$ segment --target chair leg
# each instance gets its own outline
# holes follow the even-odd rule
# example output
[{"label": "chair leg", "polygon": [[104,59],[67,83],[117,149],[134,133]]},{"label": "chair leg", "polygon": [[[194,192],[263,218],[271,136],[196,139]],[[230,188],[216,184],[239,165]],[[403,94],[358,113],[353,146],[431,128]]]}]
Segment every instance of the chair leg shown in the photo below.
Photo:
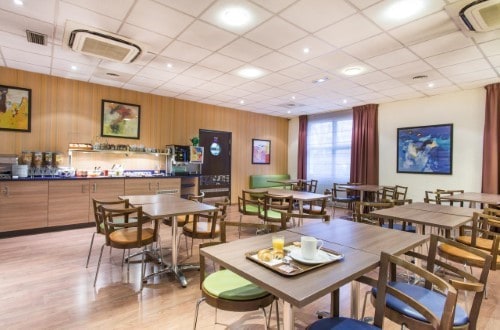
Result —
[{"label": "chair leg", "polygon": [[206,299],[207,298],[203,297],[199,299],[198,299],[196,303],[195,314],[193,329],[194,330],[196,330],[198,314],[199,312],[199,307],[202,302],[206,300]]},{"label": "chair leg", "polygon": [[238,238],[241,238],[241,230],[242,220],[243,214],[240,214],[239,224],[238,229]]},{"label": "chair leg", "polygon": [[94,240],[96,232],[95,231],[92,235],[92,236],[89,249],[86,265],[86,268],[88,268],[89,261],[91,254]]},{"label": "chair leg", "polygon": [[97,266],[96,273],[94,281],[94,288],[96,285],[96,283],[100,267],[100,265],[102,257],[103,250],[106,244],[103,244],[101,248],[100,254]]},{"label": "chair leg", "polygon": [[279,311],[279,300],[277,297],[275,300],[276,307],[277,329],[278,330],[280,330],[280,326]]},{"label": "chair leg", "polygon": [[144,247],[142,252],[141,265],[141,270],[140,287],[140,291],[142,291],[143,287],[143,280],[145,277],[145,264],[144,264],[146,252],[146,247]]},{"label": "chair leg", "polygon": [[264,307],[261,308],[264,315],[264,321],[265,329],[267,330],[268,328],[268,320],[266,311]]}]

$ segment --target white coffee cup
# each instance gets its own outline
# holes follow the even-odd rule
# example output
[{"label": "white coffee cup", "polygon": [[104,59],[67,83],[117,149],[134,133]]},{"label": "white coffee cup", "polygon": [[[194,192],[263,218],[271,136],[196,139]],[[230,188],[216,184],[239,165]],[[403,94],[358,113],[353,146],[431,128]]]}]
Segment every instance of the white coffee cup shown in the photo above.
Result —
[{"label": "white coffee cup", "polygon": [[316,259],[318,251],[323,245],[323,241],[311,236],[302,236],[301,239],[301,253],[303,258],[306,259],[313,260],[311,259]]}]

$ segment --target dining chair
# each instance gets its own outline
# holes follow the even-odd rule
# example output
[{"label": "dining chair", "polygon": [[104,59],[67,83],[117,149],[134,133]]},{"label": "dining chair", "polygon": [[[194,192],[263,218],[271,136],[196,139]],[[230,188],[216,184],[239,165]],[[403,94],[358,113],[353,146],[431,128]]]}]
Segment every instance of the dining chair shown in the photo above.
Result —
[{"label": "dining chair", "polygon": [[[184,215],[178,215],[175,217],[179,228],[183,226],[188,222],[189,222],[190,216],[191,215],[186,214]],[[198,195],[190,194],[187,195],[187,199],[198,202],[203,202],[205,196],[204,192],[202,192]],[[174,190],[168,190],[158,191],[157,194],[170,194],[178,196],[178,190],[176,189]],[[163,220],[164,225],[172,226],[172,223],[173,217],[168,217]]]},{"label": "dining chair", "polygon": [[327,200],[329,198],[323,198],[323,199],[311,201],[304,202],[303,207],[302,206],[303,213],[312,214],[317,214],[321,215],[326,214],[326,210]]},{"label": "dining chair", "polygon": [[[220,309],[225,311],[238,312],[246,312],[262,310],[264,318],[265,329],[268,329],[272,312],[272,305],[275,301],[277,327],[279,330],[279,310],[278,299],[274,296],[253,283],[230,271],[222,268],[207,275],[207,266],[205,257],[200,252],[200,280],[201,298],[197,300],[195,310],[194,324],[193,329],[196,329],[200,304],[205,302],[216,309],[215,316],[215,323],[217,323],[217,310]],[[214,241],[200,244],[200,250],[205,247],[226,243],[226,223],[221,221],[221,232],[220,241]],[[269,319],[267,315],[265,308],[270,306]]]},{"label": "dining chair", "polygon": [[[336,316],[319,320],[306,327],[310,330],[339,329],[382,329],[385,317],[387,313],[389,301],[399,306],[405,306],[411,309],[420,320],[417,327],[408,326],[412,329],[451,329],[457,298],[457,291],[453,286],[431,272],[397,256],[381,252],[378,280],[372,280],[367,282],[375,286],[376,296],[374,301],[375,313],[373,325],[356,319]],[[413,284],[401,285],[392,278],[388,276],[389,270],[397,267],[413,272],[437,289],[436,291],[418,286]],[[435,306],[433,312],[429,311],[428,300],[432,300]]]},{"label": "dining chair", "polygon": [[[182,228],[182,231],[180,235],[184,235],[186,244],[186,251],[189,257],[193,255],[193,251],[194,239],[214,239],[220,236],[221,232],[220,228],[220,224],[218,216],[219,209],[217,208],[216,210],[198,214],[194,214],[191,221],[187,222]],[[189,255],[188,251],[188,247],[187,238],[191,238],[191,254]],[[180,244],[180,238],[179,241]]]},{"label": "dining chair", "polygon": [[[145,277],[145,268],[144,264],[147,246],[153,243],[159,244],[160,258],[161,261],[161,247],[159,237],[159,224],[157,220],[153,220],[153,226],[151,226],[151,219],[143,215],[141,206],[135,208],[131,207],[123,209],[107,208],[103,206],[99,206],[98,214],[103,220],[106,238],[106,242],[102,245],[94,281],[94,287],[97,281],[104,247],[108,246],[119,249],[128,250],[130,256],[130,249],[138,248],[142,248],[140,289],[142,292],[143,284]],[[127,270],[128,272],[130,263],[127,263]],[[135,221],[128,221],[133,218]]]},{"label": "dining chair", "polygon": [[[477,212],[473,212],[472,225],[465,225],[460,228],[460,235],[456,237],[456,241],[469,246],[480,249],[489,253],[492,257],[491,269],[496,270],[500,268],[500,257],[499,253],[500,241],[500,234],[496,230],[500,229],[500,217],[494,215]],[[484,259],[470,254],[459,251],[452,246],[441,244],[438,250],[439,255],[445,258],[462,264],[471,267],[483,267],[484,263]]]},{"label": "dining chair", "polygon": [[306,191],[314,193],[316,193],[317,190],[318,180],[315,180],[313,179],[306,182]]},{"label": "dining chair", "polygon": [[353,220],[356,222],[364,223],[381,226],[384,220],[378,216],[369,212],[382,209],[394,207],[394,204],[390,202],[366,202],[356,201],[355,203]]},{"label": "dining chair", "polygon": [[258,218],[262,220],[264,224],[276,223],[281,225],[281,228],[286,229],[288,222],[282,222],[281,212],[292,213],[293,207],[293,195],[277,195],[266,193],[263,198],[259,200],[258,207]]},{"label": "dining chair", "polygon": [[301,179],[299,179],[297,183],[293,184],[292,185],[291,189],[295,191],[306,191],[307,189],[307,180]]},{"label": "dining chair", "polygon": [[88,266],[92,250],[94,239],[96,234],[105,236],[104,224],[102,216],[100,216],[99,211],[99,206],[114,207],[119,209],[122,208],[129,208],[129,199],[121,200],[108,201],[92,199],[94,215],[96,230],[93,232],[91,240],[87,259],[86,264],[86,269]]},{"label": "dining chair", "polygon": [[238,229],[238,237],[241,237],[241,228],[244,227],[242,220],[243,220],[243,216],[258,216],[259,212],[258,205],[258,201],[263,198],[267,191],[254,192],[243,189],[241,196],[238,196],[238,210],[240,214],[239,221],[240,225]]},{"label": "dining chair", "polygon": [[358,195],[351,190],[345,189],[347,188],[342,188],[342,185],[346,185],[351,183],[340,184],[342,183],[333,183],[332,192],[332,204],[333,212],[332,217],[334,217],[337,206],[337,203],[347,204],[347,209],[354,212],[354,203],[360,199],[359,195]]},{"label": "dining chair", "polygon": [[[458,304],[454,305],[455,313],[451,314],[452,322],[449,329],[475,329],[484,295],[492,257],[486,252],[460,243],[442,236],[431,234],[428,255],[409,250],[406,254],[426,264],[426,270],[441,278],[454,287],[457,293],[464,293],[465,308]],[[442,310],[443,298],[439,292],[433,290],[433,284],[427,280],[423,281],[418,274],[414,274],[417,284],[412,282],[396,280],[393,270],[391,270],[392,286],[398,287],[403,293],[418,300],[432,313],[439,315]],[[387,295],[385,307],[385,316],[392,321],[411,329],[422,329],[429,324],[421,313],[417,313],[407,304],[403,302],[397,296]],[[484,260],[480,275],[476,276],[437,258],[439,248],[443,245],[448,245],[453,248],[475,256]],[[375,305],[378,301],[378,289],[374,288],[371,291],[371,300]],[[472,306],[467,307],[467,293],[474,293]],[[363,306],[363,318],[365,309]]]}]

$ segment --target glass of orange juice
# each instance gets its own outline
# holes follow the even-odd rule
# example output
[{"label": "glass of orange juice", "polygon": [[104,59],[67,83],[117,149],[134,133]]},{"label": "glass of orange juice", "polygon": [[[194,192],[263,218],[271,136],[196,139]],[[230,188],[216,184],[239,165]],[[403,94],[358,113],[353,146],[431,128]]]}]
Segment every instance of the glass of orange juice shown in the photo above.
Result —
[{"label": "glass of orange juice", "polygon": [[283,252],[284,248],[285,239],[283,235],[273,235],[272,238],[272,245],[273,251],[278,252]]}]

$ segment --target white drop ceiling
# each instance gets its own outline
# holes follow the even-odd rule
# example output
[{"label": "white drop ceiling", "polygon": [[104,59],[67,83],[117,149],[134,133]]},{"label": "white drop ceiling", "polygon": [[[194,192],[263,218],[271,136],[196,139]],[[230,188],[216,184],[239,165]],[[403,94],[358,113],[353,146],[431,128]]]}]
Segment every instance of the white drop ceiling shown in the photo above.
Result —
[{"label": "white drop ceiling", "polygon": [[[399,0],[84,0],[23,0],[23,6],[16,5],[14,0],[0,0],[0,66],[18,69],[165,96],[288,118],[304,115],[339,110],[370,103],[384,103],[476,88],[500,81],[500,30],[483,33],[467,33],[447,12],[444,7],[457,1],[451,0],[410,0],[424,4],[419,12],[409,17],[387,18],[386,11]],[[76,53],[63,44],[64,26],[68,20],[135,40],[146,45],[145,50],[136,61],[128,64],[116,63]],[[218,14],[229,5],[238,5],[250,11],[251,19],[245,26],[229,27],[219,21]],[[48,35],[48,43],[44,46],[26,42],[26,29]],[[260,68],[265,74],[258,78],[245,78],[238,75],[240,68]],[[361,74],[353,76],[344,75],[341,70],[354,66],[362,68]],[[325,77],[329,79],[317,85],[313,81]],[[416,76],[427,76],[422,79],[412,79]]]}]

